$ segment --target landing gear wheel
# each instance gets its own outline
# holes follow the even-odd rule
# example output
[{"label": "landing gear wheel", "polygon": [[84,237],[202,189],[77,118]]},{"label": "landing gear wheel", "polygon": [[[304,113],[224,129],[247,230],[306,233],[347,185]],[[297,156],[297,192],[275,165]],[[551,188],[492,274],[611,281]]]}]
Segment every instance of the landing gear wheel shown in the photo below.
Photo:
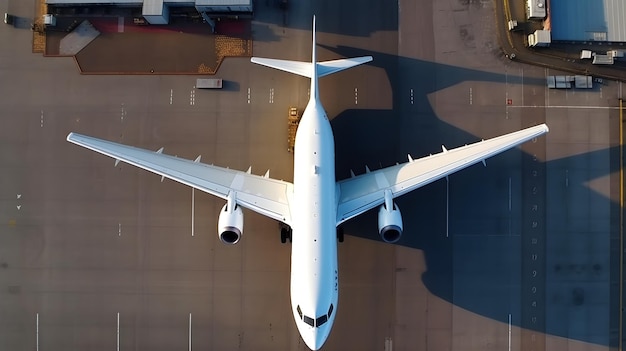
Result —
[{"label": "landing gear wheel", "polygon": [[344,234],[343,227],[339,226],[338,228],[337,226],[337,238],[340,243],[344,242]]},{"label": "landing gear wheel", "polygon": [[281,234],[280,232],[281,238],[281,243],[283,243],[283,244],[287,242],[288,239],[290,243],[292,240],[292,235],[291,237],[292,231],[290,227],[285,225],[286,226],[281,226]]}]

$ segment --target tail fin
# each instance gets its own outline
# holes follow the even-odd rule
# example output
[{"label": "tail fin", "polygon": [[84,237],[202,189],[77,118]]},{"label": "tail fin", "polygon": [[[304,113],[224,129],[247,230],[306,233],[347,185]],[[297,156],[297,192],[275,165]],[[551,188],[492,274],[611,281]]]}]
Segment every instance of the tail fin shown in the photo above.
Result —
[{"label": "tail fin", "polygon": [[[323,77],[352,67],[372,61],[373,57],[369,56],[354,58],[334,60],[316,63],[316,40],[315,15],[313,18],[313,33],[312,58],[311,62],[307,62],[287,60],[252,57],[251,62],[295,74],[314,79],[313,75],[317,75],[317,77]],[[317,66],[312,66],[314,64]]]}]

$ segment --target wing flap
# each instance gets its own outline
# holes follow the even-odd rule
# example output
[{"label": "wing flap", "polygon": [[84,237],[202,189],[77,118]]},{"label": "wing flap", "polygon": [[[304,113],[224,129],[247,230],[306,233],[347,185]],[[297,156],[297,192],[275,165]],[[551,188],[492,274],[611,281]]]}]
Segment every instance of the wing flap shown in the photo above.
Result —
[{"label": "wing flap", "polygon": [[544,124],[450,150],[443,148],[441,153],[428,156],[401,164],[374,171],[337,182],[337,196],[338,200],[337,223],[341,223],[383,203],[385,190],[390,190],[395,198],[488,158],[548,132],[548,127]]},{"label": "wing flap", "polygon": [[164,154],[160,151],[155,152],[74,133],[70,133],[67,138],[68,141],[102,154],[124,162],[138,167],[206,192],[226,200],[230,191],[236,192],[237,203],[244,207],[279,221],[290,224],[291,220],[289,201],[293,188],[291,183],[206,164]]}]

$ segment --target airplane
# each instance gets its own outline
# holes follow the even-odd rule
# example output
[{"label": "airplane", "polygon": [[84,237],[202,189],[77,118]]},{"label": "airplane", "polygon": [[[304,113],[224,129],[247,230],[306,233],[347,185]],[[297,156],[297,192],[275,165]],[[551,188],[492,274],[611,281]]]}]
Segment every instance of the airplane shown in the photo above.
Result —
[{"label": "airplane", "polygon": [[488,158],[548,132],[548,126],[544,124],[448,150],[443,145],[440,153],[414,159],[409,154],[407,162],[373,171],[366,168],[366,173],[339,181],[335,179],[334,137],[328,117],[319,99],[318,78],[372,61],[372,56],[317,62],[315,17],[313,17],[311,62],[305,62],[253,57],[250,62],[310,78],[310,96],[296,133],[293,183],[269,178],[269,172],[262,176],[251,174],[250,169],[246,172],[200,163],[200,156],[193,161],[163,154],[163,148],[154,152],[70,132],[67,141],[116,159],[115,165],[122,161],[219,197],[226,201],[219,214],[217,227],[219,238],[224,244],[237,244],[243,236],[243,207],[283,223],[280,240],[292,242],[290,291],[292,313],[302,339],[311,350],[319,350],[328,338],[335,319],[338,303],[339,280],[337,258],[337,241],[344,241],[340,224],[378,206],[378,230],[383,242],[394,243],[401,238],[403,227],[401,213],[394,199],[409,192]]}]

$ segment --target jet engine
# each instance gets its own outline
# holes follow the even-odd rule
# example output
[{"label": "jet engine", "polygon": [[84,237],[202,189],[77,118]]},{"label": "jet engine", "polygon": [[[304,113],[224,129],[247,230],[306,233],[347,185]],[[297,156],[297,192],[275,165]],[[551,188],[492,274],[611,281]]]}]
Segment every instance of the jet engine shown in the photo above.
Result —
[{"label": "jet engine", "polygon": [[386,243],[394,243],[398,241],[402,235],[403,227],[401,215],[400,211],[396,204],[394,203],[390,192],[385,192],[385,203],[380,208],[378,214],[378,228],[380,236]]},{"label": "jet engine", "polygon": [[243,213],[241,208],[233,201],[230,201],[224,206],[220,212],[218,220],[218,232],[220,240],[225,244],[235,244],[239,242],[243,232]]}]

